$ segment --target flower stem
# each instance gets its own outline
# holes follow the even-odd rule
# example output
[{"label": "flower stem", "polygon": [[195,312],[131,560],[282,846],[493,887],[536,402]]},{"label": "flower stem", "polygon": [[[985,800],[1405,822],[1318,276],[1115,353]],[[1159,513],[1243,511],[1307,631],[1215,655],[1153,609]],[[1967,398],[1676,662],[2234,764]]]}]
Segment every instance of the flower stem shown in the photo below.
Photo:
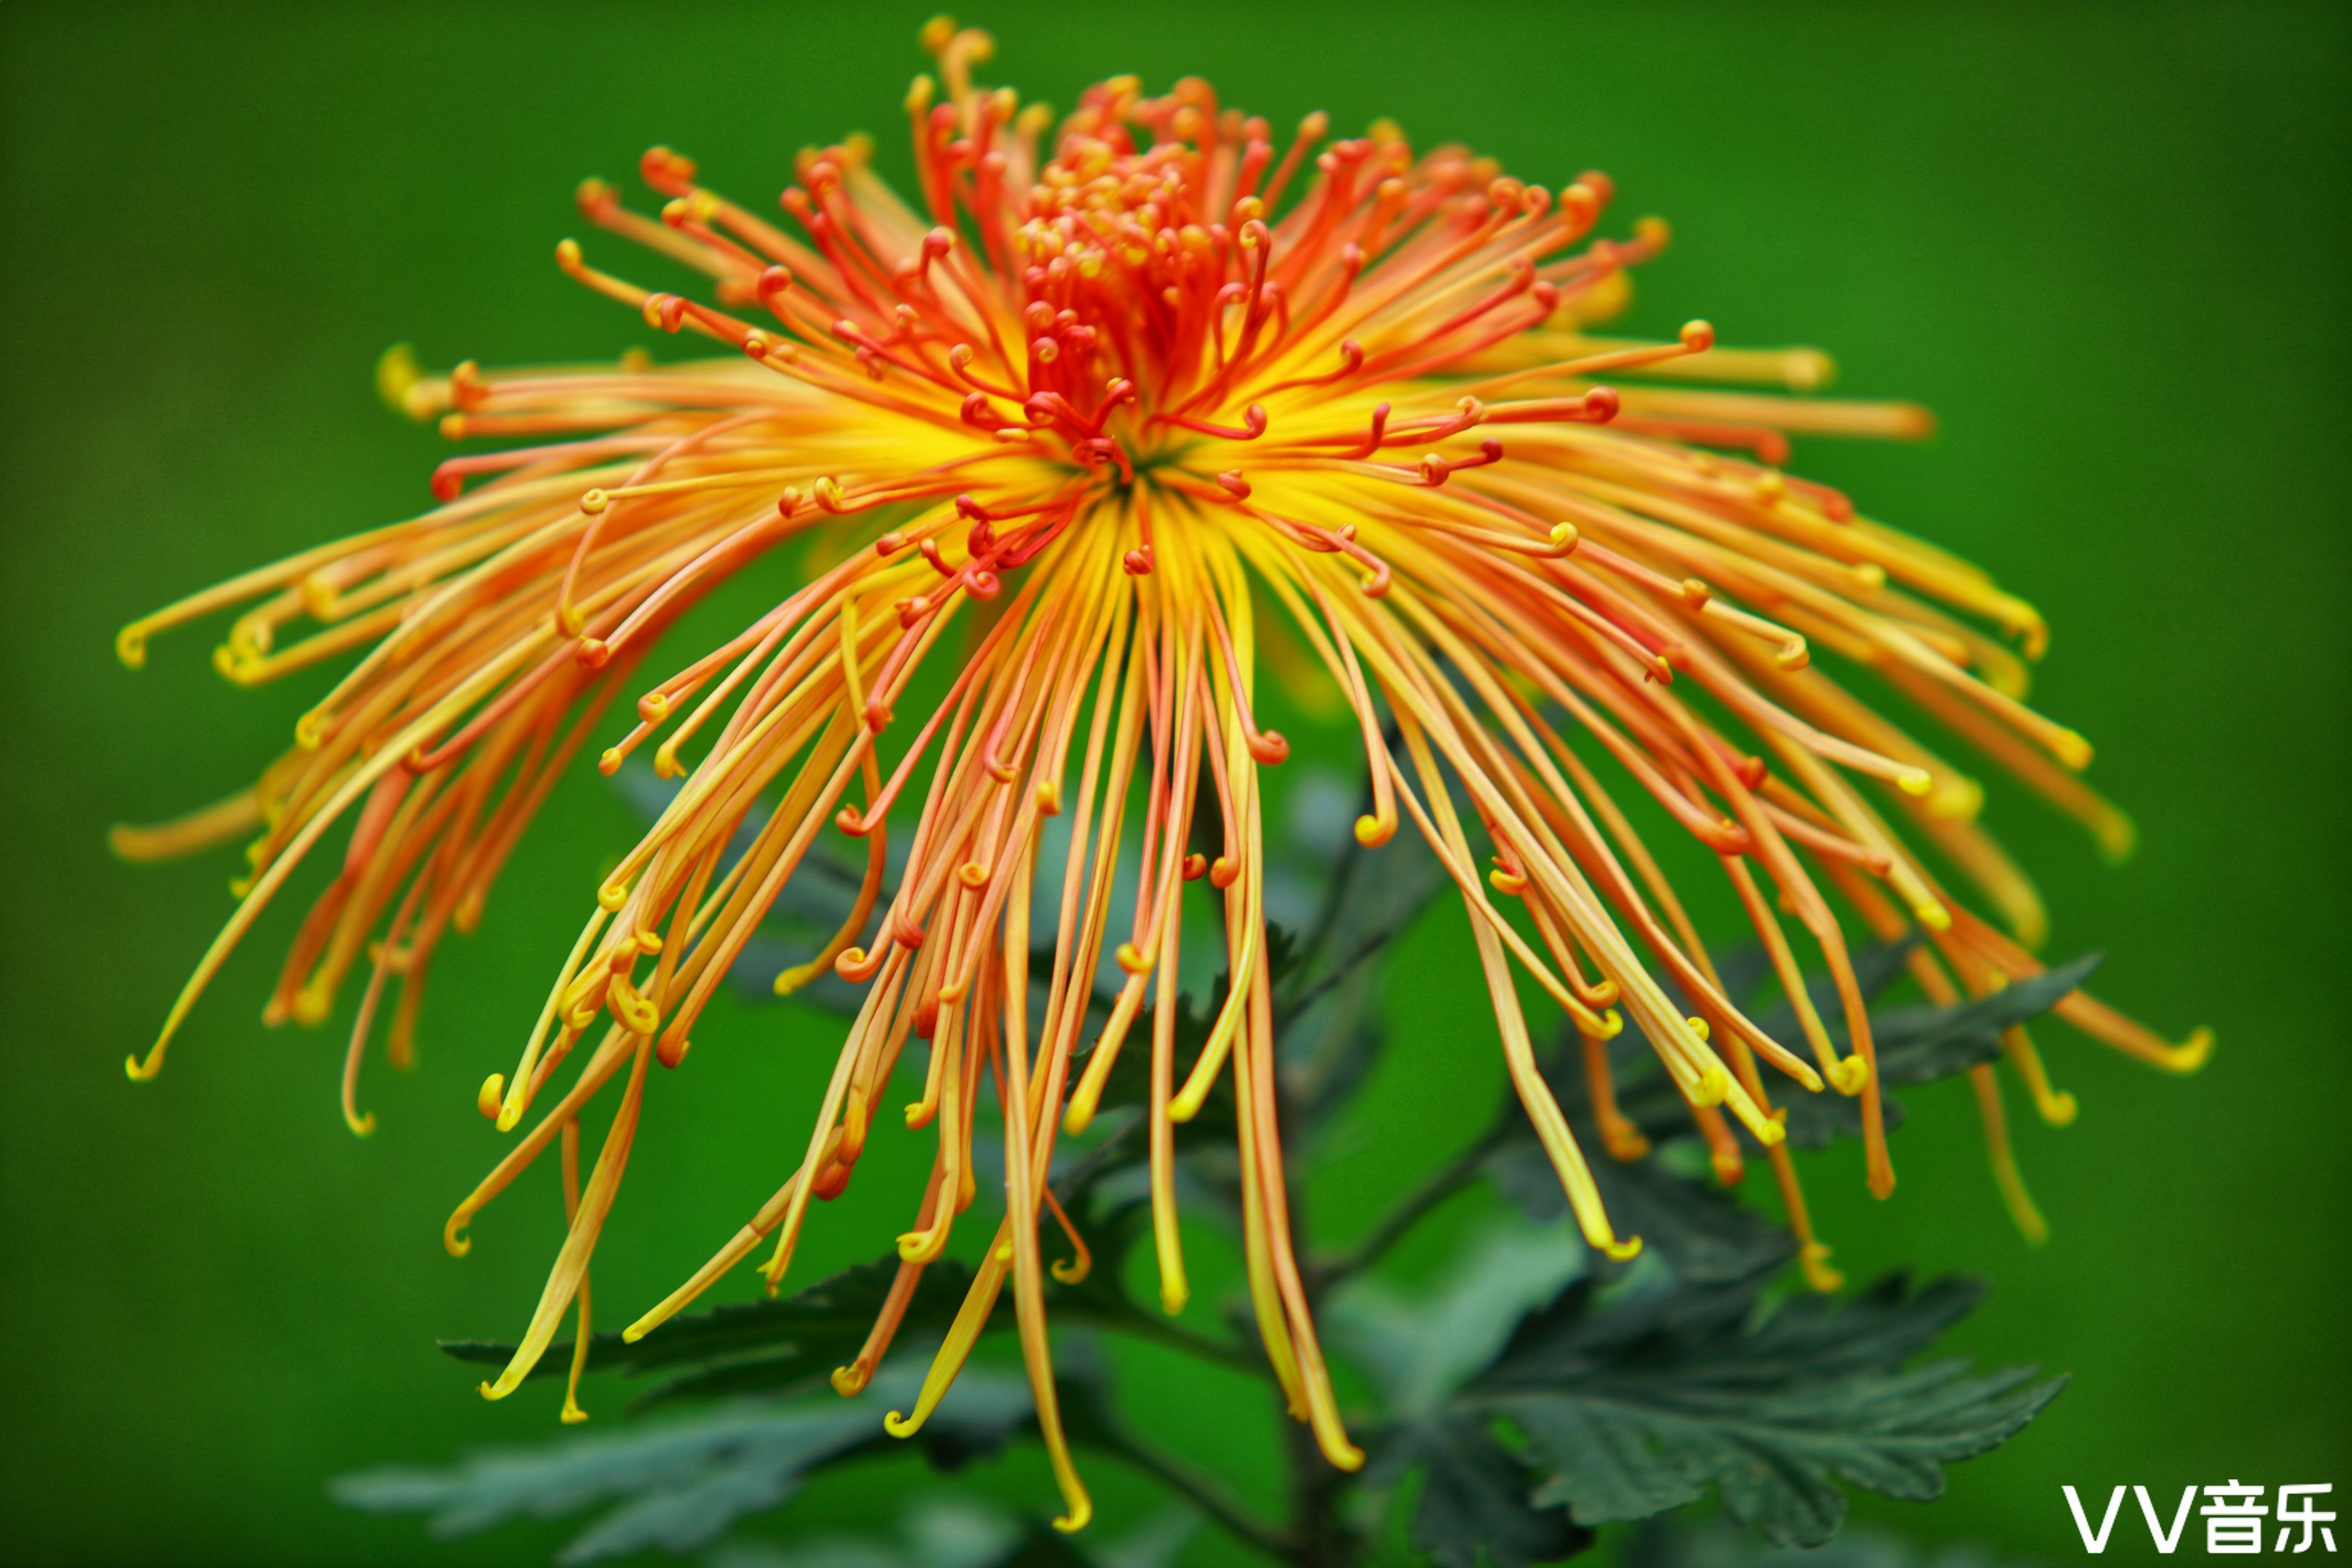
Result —
[{"label": "flower stem", "polygon": [[1438,1206],[1477,1177],[1497,1144],[1498,1133],[1490,1131],[1409,1194],[1356,1246],[1320,1263],[1312,1270],[1317,1289],[1327,1290],[1370,1267]]},{"label": "flower stem", "polygon": [[1259,1520],[1230,1499],[1216,1483],[1179,1458],[1151,1449],[1119,1426],[1106,1421],[1088,1426],[1086,1438],[1149,1476],[1227,1532],[1269,1556],[1286,1562],[1301,1562],[1299,1540],[1291,1532]]}]

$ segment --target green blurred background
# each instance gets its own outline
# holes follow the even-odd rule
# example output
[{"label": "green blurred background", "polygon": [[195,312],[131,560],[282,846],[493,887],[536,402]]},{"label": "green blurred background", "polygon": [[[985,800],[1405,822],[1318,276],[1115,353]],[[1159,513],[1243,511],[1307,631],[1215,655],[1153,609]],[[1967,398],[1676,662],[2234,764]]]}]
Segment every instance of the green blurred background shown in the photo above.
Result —
[{"label": "green blurred background", "polygon": [[[2044,880],[2058,953],[2105,949],[2105,993],[2171,1033],[2212,1022],[2222,1048],[2200,1079],[2155,1076],[2053,1027],[2044,1044],[2084,1110],[2071,1129],[2021,1128],[2022,1156],[2056,1234],[2041,1250],[2019,1241],[1991,1196],[1965,1089],[1923,1095],[1895,1147],[1903,1190],[1878,1206],[1845,1156],[1814,1163],[1821,1224],[1855,1278],[1902,1262],[1994,1277],[1965,1350],[2071,1372],[2069,1393],[2011,1448],[1958,1468],[1940,1505],[1863,1508],[1918,1532],[2070,1559],[2079,1549],[2057,1488],[2331,1480],[2352,1491],[2346,1226],[2347,627],[2347,153],[2352,38],[2345,6],[1041,5],[1000,0],[991,76],[1061,106],[1095,76],[1201,74],[1281,126],[1318,107],[1347,131],[1388,113],[1421,140],[1461,138],[1549,184],[1601,166],[1633,213],[1669,215],[1678,243],[1641,278],[1638,327],[1708,315],[1732,342],[1817,342],[1840,356],[1843,390],[1933,405],[1943,433],[1923,447],[1801,444],[1796,466],[1991,567],[2045,609],[2056,631],[2039,700],[2102,745],[2095,779],[2138,815],[2145,848],[2120,871],[2014,792],[1996,792],[1993,820]],[[795,147],[865,127],[896,166],[920,9],[900,5],[166,6],[0,5],[5,476],[0,624],[10,731],[1,1017],[13,1078],[0,1102],[0,1556],[25,1562],[404,1562],[425,1554],[416,1525],[340,1512],[321,1481],[353,1467],[552,1435],[552,1394],[485,1405],[431,1340],[519,1328],[554,1244],[556,1197],[533,1186],[486,1218],[464,1263],[442,1255],[439,1220],[494,1155],[471,1089],[510,1052],[593,875],[631,835],[627,810],[591,774],[560,795],[500,887],[483,932],[442,958],[416,1075],[370,1074],[379,1135],[355,1142],[333,1111],[340,1032],[265,1034],[257,1023],[281,917],[206,1000],[154,1085],[121,1078],[220,918],[234,857],[142,871],[108,858],[107,823],[164,815],[236,786],[288,731],[302,690],[237,694],[212,677],[203,632],[164,640],[135,678],[110,651],[124,619],[238,568],[418,508],[437,442],[381,410],[369,371],[387,342],[411,338],[427,363],[591,355],[646,337],[636,322],[561,279],[549,258],[582,174],[625,175],[656,140],[697,154],[713,184],[757,198],[782,184]],[[826,1052],[781,1015],[727,1005],[691,1067],[662,1080],[597,1277],[604,1300],[652,1300],[778,1180]],[[1343,1239],[1483,1122],[1500,1080],[1485,1026],[1459,1032],[1470,950],[1457,912],[1425,921],[1387,971],[1400,1043],[1312,1194],[1318,1226]],[[1255,1494],[1268,1454],[1198,1378],[1139,1369],[1171,1441],[1223,1456]],[[915,1477],[883,1466],[795,1503],[787,1525],[871,1514]],[[802,1279],[874,1252],[883,1215],[814,1231]],[[556,1538],[523,1529],[435,1551],[447,1563],[534,1560]],[[1097,1466],[1113,1524],[1149,1496]],[[1443,1224],[1399,1254],[1407,1276],[1443,1255]]]}]

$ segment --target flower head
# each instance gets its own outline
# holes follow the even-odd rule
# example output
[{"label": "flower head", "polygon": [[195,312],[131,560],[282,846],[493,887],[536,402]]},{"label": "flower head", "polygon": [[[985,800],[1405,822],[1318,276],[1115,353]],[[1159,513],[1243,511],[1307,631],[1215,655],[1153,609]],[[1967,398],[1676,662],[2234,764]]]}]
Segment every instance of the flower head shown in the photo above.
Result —
[{"label": "flower head", "polygon": [[[1176,1131],[1222,1083],[1235,1098],[1250,1291],[1268,1357],[1331,1461],[1354,1466],[1292,1248],[1273,1074],[1263,791],[1288,749],[1257,708],[1262,665],[1336,691],[1362,737],[1370,795],[1355,837],[1377,848],[1409,821],[1459,886],[1508,1069],[1591,1246],[1630,1257],[1536,1062],[1518,986],[1531,982],[1575,1024],[1611,1156],[1643,1152],[1612,1100],[1605,1041],[1633,1021],[1685,1096],[1727,1180],[1765,1150],[1824,1286],[1771,1097],[1789,1089],[1860,1097],[1874,1188],[1891,1188],[1871,1040],[1845,933],[1925,934],[1908,962],[1932,994],[1980,994],[2032,973],[2041,911],[2027,880],[1974,821],[1980,791],[1957,765],[1812,662],[1855,667],[2123,848],[2127,823],[2075,779],[2089,748],[2022,702],[2042,623],[1979,571],[1860,515],[1838,491],[1782,474],[1790,433],[1902,436],[1926,427],[1918,410],[1723,390],[1738,381],[1810,392],[1827,372],[1811,351],[1727,352],[1696,321],[1665,343],[1592,336],[1666,233],[1654,219],[1602,238],[1612,184],[1591,173],[1553,192],[1452,146],[1418,151],[1392,128],[1334,142],[1316,114],[1286,143],[1192,79],[1155,98],[1124,77],[1091,87],[1066,119],[971,83],[987,37],[933,24],[940,70],[908,97],[919,186],[911,204],[877,178],[861,141],[803,153],[777,221],[715,194],[683,156],[656,148],[641,171],[667,205],[645,216],[598,181],[580,192],[589,220],[709,277],[708,300],[642,289],[564,240],[561,268],[713,356],[426,376],[399,350],[383,366],[386,395],[456,439],[499,442],[440,465],[432,510],[248,574],[125,628],[120,650],[135,666],[153,632],[239,605],[216,663],[239,684],[346,665],[252,789],[174,825],[118,833],[125,854],[166,854],[257,828],[240,903],[132,1076],[150,1077],[195,996],[297,869],[325,861],[330,878],[289,951],[269,1016],[314,1023],[357,980],[343,1109],[358,1132],[357,1069],[387,998],[391,1056],[404,1063],[429,963],[446,931],[467,929],[545,794],[601,728],[604,773],[645,749],[678,791],[601,886],[517,1056],[478,1095],[514,1148],[449,1219],[447,1237],[557,1143],[571,1227],[517,1356],[486,1394],[511,1392],[578,1305],[654,1077],[682,1063],[711,993],[822,835],[861,839],[866,872],[848,920],[777,988],[830,971],[864,989],[798,1165],[702,1269],[627,1330],[646,1333],[761,1248],[772,1289],[810,1209],[849,1184],[902,1056],[926,1074],[903,1123],[937,1140],[889,1307],[837,1387],[864,1385],[917,1284],[978,1196],[971,1134],[984,1101],[1002,1106],[1007,1190],[970,1298],[902,1434],[929,1415],[1007,1282],[1072,1529],[1088,1510],[1059,1431],[1044,1310],[1045,1175],[1058,1137],[1085,1131],[1121,1057],[1148,1055],[1154,1246],[1168,1309],[1188,1295],[1172,1179]],[[1773,1039],[1730,996],[1634,813],[1698,843],[1720,867],[1794,1005],[1799,1037]],[[1188,901],[1218,933],[1229,980],[1197,1055],[1177,1060],[1176,984]],[[747,572],[778,583],[773,605],[723,642],[648,657],[690,605]],[[2176,1069],[2200,1060],[2077,993],[2058,1012],[2107,1043]],[[2065,1115],[2021,1029],[2007,1050],[2046,1114]],[[1802,945],[1837,982],[1829,1020],[1799,978]],[[579,1121],[595,1099],[614,1103],[583,1183]],[[1970,912],[1920,847],[2012,933]]]}]

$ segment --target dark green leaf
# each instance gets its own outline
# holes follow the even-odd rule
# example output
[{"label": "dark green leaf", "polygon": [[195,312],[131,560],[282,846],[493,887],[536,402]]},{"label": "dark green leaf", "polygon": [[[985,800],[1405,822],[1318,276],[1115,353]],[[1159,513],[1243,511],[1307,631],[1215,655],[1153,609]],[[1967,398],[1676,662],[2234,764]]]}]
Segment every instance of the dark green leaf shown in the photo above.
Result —
[{"label": "dark green leaf", "polygon": [[[1685,1281],[1702,1284],[1745,1279],[1782,1263],[1793,1253],[1793,1239],[1711,1182],[1677,1173],[1655,1155],[1633,1162],[1617,1162],[1600,1151],[1597,1133],[1590,1141],[1591,1173],[1613,1225],[1621,1235],[1642,1237],[1645,1254],[1660,1257]],[[1487,1169],[1500,1189],[1535,1220],[1547,1223],[1559,1219],[1567,1206],[1558,1176],[1540,1147],[1529,1137],[1509,1139],[1490,1159]],[[1580,1140],[1590,1129],[1579,1127]]]},{"label": "dark green leaf", "polygon": [[1757,1319],[1762,1274],[1724,1285],[1631,1290],[1598,1305],[1590,1281],[1579,1281],[1523,1323],[1500,1357],[1461,1396],[1464,1407],[1507,1415],[1523,1432],[1544,1479],[1534,1500],[1566,1504],[1580,1524],[1643,1518],[1714,1489],[1733,1518],[1759,1526],[1773,1542],[1815,1544],[1833,1535],[1845,1512],[1840,1481],[1910,1500],[1939,1495],[1943,1466],[1991,1448],[2021,1428],[2056,1394],[2063,1380],[2034,1384],[2030,1368],[1971,1377],[1957,1360],[1906,1369],[1904,1363],[1973,1308],[1982,1289],[1969,1280],[1942,1279],[1915,1293],[1895,1275],[1843,1303],[1808,1296]]},{"label": "dark green leaf", "polygon": [[[647,1405],[679,1397],[749,1392],[790,1392],[814,1385],[854,1357],[872,1329],[898,1269],[895,1258],[857,1265],[787,1298],[733,1303],[673,1320],[635,1343],[625,1342],[618,1331],[601,1332],[592,1339],[589,1366],[635,1374],[679,1371],[683,1375],[644,1397]],[[926,1269],[900,1330],[909,1340],[929,1331],[943,1331],[960,1306],[972,1277],[969,1268],[959,1261],[944,1260]],[[443,1352],[463,1361],[503,1365],[513,1354],[509,1345],[467,1341],[443,1342]],[[568,1373],[572,1345],[568,1341],[551,1347],[532,1370],[533,1378]]]},{"label": "dark green leaf", "polygon": [[[391,1467],[341,1478],[330,1487],[337,1500],[372,1512],[428,1514],[436,1536],[470,1534],[514,1518],[560,1519],[601,1507],[607,1510],[562,1550],[559,1563],[583,1563],[656,1548],[674,1552],[691,1551],[719,1537],[740,1518],[772,1510],[792,1497],[812,1472],[856,1456],[898,1446],[881,1428],[881,1411],[904,1405],[914,1390],[919,1368],[881,1379],[858,1406],[728,1406],[683,1422],[651,1425],[608,1436],[569,1437],[533,1448],[485,1451],[444,1470]],[[1020,1380],[971,1369],[911,1443],[930,1457],[953,1460],[1000,1445],[1031,1412],[1027,1391]]]},{"label": "dark green leaf", "polygon": [[1412,1529],[1414,1544],[1443,1568],[1477,1568],[1483,1563],[1504,1568],[1561,1561],[1586,1549],[1593,1537],[1559,1507],[1529,1500],[1533,1477],[1525,1464],[1498,1442],[1479,1415],[1457,1412],[1406,1423],[1384,1435],[1366,1478],[1373,1485],[1392,1484],[1412,1469],[1423,1473]]},{"label": "dark green leaf", "polygon": [[[2086,954],[1984,997],[1945,1007],[1920,1005],[1888,1009],[1871,1017],[1881,1083],[1888,1089],[1935,1082],[2000,1057],[2001,1032],[2042,1015],[2086,980],[2101,961],[2101,954]],[[1795,1094],[1780,1097],[1787,1109],[1790,1142],[1801,1147],[1821,1147],[1836,1136],[1859,1137],[1861,1126],[1860,1101],[1828,1092],[1819,1095]],[[1891,1095],[1885,1096],[1890,1126],[1899,1125],[1903,1108]],[[1843,1048],[1845,1044],[1843,1030],[1832,1031]]]},{"label": "dark green leaf", "polygon": [[[667,1373],[669,1378],[638,1399],[640,1408],[682,1400],[758,1394],[795,1394],[818,1385],[864,1345],[899,1267],[893,1256],[843,1270],[788,1298],[729,1304],[674,1319],[632,1345],[613,1331],[592,1339],[589,1366],[630,1374]],[[1141,1235],[1149,1216],[1142,1187],[1124,1178],[1134,1170],[1142,1141],[1131,1125],[1115,1129],[1055,1176],[1054,1190],[1094,1251],[1094,1265],[1087,1279],[1076,1286],[1048,1285],[1050,1310],[1060,1321],[1142,1327],[1163,1336],[1174,1331],[1157,1313],[1129,1302],[1118,1285],[1126,1255]],[[897,1343],[921,1346],[943,1335],[969,1292],[972,1271],[961,1261],[947,1259],[928,1267],[903,1317]],[[443,1352],[466,1362],[503,1366],[513,1355],[512,1345],[474,1341],[443,1342]],[[551,1345],[530,1373],[533,1379],[567,1373],[573,1346],[567,1341]],[[1219,1354],[1222,1342],[1202,1341],[1198,1348]]]},{"label": "dark green leaf", "polygon": [[[1103,1109],[1149,1106],[1151,1093],[1153,1015],[1147,1010],[1136,1022],[1105,1082],[1099,1103]],[[1221,973],[1205,1005],[1187,994],[1179,995],[1172,1053],[1171,1090],[1181,1088],[1202,1049],[1228,991],[1229,980]],[[1213,1139],[1229,1146],[1239,1124],[1230,1071],[1222,1074],[1186,1130],[1190,1140]]]}]

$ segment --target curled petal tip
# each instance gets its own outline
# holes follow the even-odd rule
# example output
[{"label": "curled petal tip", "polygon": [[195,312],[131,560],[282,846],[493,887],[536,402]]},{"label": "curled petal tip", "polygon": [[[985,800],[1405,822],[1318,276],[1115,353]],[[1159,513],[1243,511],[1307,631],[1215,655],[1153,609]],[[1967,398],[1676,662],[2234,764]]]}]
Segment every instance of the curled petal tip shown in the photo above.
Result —
[{"label": "curled petal tip", "polygon": [[2167,1070],[2183,1074],[2192,1073],[2201,1068],[2210,1059],[2215,1047],[2215,1037],[2211,1028],[2200,1026],[2184,1042],[2171,1052],[2162,1064]]},{"label": "curled petal tip", "polygon": [[1869,1063],[1857,1054],[1837,1061],[1828,1070],[1829,1082],[1842,1094],[1850,1097],[1859,1095],[1869,1083],[1871,1077]]},{"label": "curled petal tip", "polygon": [[910,1419],[900,1412],[895,1410],[886,1414],[883,1423],[886,1432],[893,1437],[903,1439],[913,1436],[919,1429],[922,1422],[919,1419]]},{"label": "curled petal tip", "polygon": [[1820,1293],[1831,1293],[1842,1289],[1845,1282],[1843,1273],[1827,1263],[1832,1248],[1818,1241],[1805,1243],[1800,1254],[1800,1265],[1809,1288]]},{"label": "curled petal tip", "polygon": [[1619,1239],[1603,1240],[1599,1248],[1612,1260],[1620,1262],[1629,1261],[1639,1256],[1644,1247],[1643,1238],[1638,1236]]}]

